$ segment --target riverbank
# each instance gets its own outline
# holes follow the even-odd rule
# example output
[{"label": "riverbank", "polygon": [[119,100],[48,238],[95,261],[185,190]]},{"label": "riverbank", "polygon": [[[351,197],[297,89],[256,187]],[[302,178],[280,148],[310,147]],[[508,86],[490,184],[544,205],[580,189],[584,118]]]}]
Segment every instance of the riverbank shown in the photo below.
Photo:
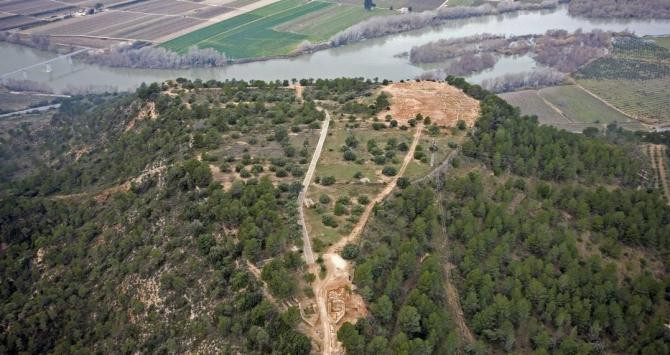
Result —
[{"label": "riverbank", "polygon": [[[566,6],[560,6],[556,9],[541,11],[522,11],[500,15],[447,21],[441,25],[366,40],[341,46],[331,47],[308,53],[281,58],[247,62],[215,68],[173,69],[144,69],[112,68],[63,59],[51,63],[50,72],[43,66],[38,66],[12,76],[16,79],[26,79],[47,84],[57,92],[61,92],[72,86],[104,86],[123,91],[132,90],[143,82],[159,82],[177,77],[192,79],[211,80],[241,79],[284,80],[301,77],[325,78],[350,77],[377,78],[397,81],[414,78],[428,71],[436,69],[435,65],[414,65],[405,57],[396,57],[398,53],[409,51],[412,47],[443,39],[467,37],[484,33],[505,36],[518,36],[534,34],[544,34],[547,30],[560,29],[573,32],[580,28],[584,31],[599,29],[606,31],[619,31],[630,30],[640,36],[653,35],[666,35],[670,33],[670,20],[594,20],[569,16]],[[54,54],[0,42],[0,49],[4,57],[0,64],[0,73],[6,73],[54,58]],[[530,56],[500,58],[494,68],[468,77],[469,82],[480,83],[484,80],[512,73],[525,72],[539,66]]]}]

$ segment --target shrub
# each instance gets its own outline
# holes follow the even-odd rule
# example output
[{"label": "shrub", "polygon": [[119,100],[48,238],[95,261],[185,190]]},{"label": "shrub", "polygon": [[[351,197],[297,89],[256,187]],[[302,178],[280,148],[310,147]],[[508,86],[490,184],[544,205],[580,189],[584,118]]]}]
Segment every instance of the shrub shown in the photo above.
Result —
[{"label": "shrub", "polygon": [[334,210],[334,214],[338,216],[345,215],[343,214],[348,214],[348,210],[344,204],[337,202],[335,205]]},{"label": "shrub", "polygon": [[358,203],[362,205],[367,205],[370,201],[367,195],[359,195],[357,199]]},{"label": "shrub", "polygon": [[350,243],[349,243],[344,246],[344,247],[341,253],[342,258],[349,260],[355,259],[358,255],[359,254],[359,250],[358,246]]},{"label": "shrub", "polygon": [[397,170],[395,167],[389,166],[387,166],[383,168],[382,173],[383,174],[386,176],[394,176],[397,174]]},{"label": "shrub", "polygon": [[355,161],[357,158],[356,154],[352,151],[353,150],[348,149],[344,152],[343,157],[345,161]]},{"label": "shrub", "polygon": [[326,176],[321,178],[321,184],[324,186],[328,186],[332,185],[336,182],[335,177],[331,176]]},{"label": "shrub", "polygon": [[397,182],[397,186],[402,189],[404,189],[410,186],[411,183],[409,179],[405,177],[400,177]]},{"label": "shrub", "polygon": [[331,202],[331,198],[326,194],[321,194],[319,198],[319,202],[322,204],[329,204]]},{"label": "shrub", "polygon": [[338,225],[337,221],[335,220],[333,216],[326,214],[322,216],[322,223],[326,226],[333,228],[336,228]]},{"label": "shrub", "polygon": [[468,127],[467,126],[464,120],[458,120],[457,123],[457,128],[460,130],[464,130]]}]

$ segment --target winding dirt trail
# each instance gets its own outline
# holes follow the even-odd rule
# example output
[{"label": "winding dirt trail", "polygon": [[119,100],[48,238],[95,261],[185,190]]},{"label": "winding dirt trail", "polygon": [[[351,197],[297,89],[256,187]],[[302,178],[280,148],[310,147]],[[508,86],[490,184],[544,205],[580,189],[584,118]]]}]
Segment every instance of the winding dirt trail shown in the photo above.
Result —
[{"label": "winding dirt trail", "polygon": [[356,225],[352,230],[349,235],[341,239],[328,250],[334,252],[339,252],[346,244],[356,240],[361,233],[367,222],[376,204],[380,203],[392,192],[396,185],[399,178],[403,176],[407,167],[413,160],[415,149],[419,142],[423,128],[423,123],[418,123],[416,129],[413,140],[398,172],[388,183],[385,187],[366,207],[363,213],[359,219]]},{"label": "winding dirt trail", "polygon": [[[332,319],[329,310],[329,294],[332,290],[344,288],[350,290],[355,289],[351,281],[353,273],[352,265],[340,257],[339,253],[346,244],[355,241],[361,234],[376,204],[381,203],[394,189],[399,178],[402,177],[407,167],[413,158],[416,147],[419,143],[424,124],[418,123],[416,129],[413,140],[398,172],[388,183],[384,189],[367,205],[358,222],[349,234],[330,247],[322,256],[326,270],[325,278],[315,280],[312,286],[316,299],[319,315],[319,322],[321,326],[322,348],[321,354],[327,355],[343,353],[342,345],[337,341],[336,332],[337,325],[340,319]],[[361,316],[366,314],[365,304],[360,296],[352,292],[349,297],[347,304],[356,308],[354,312]],[[319,270],[318,264],[312,264],[309,270],[318,276]]]},{"label": "winding dirt trail", "polygon": [[654,165],[658,172],[659,180],[659,186],[663,191],[667,203],[670,204],[670,188],[668,180],[667,172],[665,164],[666,162],[666,146],[661,144],[652,145],[652,149],[651,154],[653,156],[652,161]]}]

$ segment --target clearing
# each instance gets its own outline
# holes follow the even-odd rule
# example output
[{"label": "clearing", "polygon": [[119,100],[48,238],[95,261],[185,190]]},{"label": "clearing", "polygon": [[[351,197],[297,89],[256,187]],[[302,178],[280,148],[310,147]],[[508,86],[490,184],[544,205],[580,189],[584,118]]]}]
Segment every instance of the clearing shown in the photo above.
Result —
[{"label": "clearing", "polygon": [[432,123],[441,126],[451,127],[456,125],[457,121],[464,120],[467,126],[472,126],[479,114],[479,102],[466,95],[459,89],[444,83],[429,81],[408,81],[404,82],[393,83],[381,89],[391,95],[391,111],[382,111],[379,116],[390,114],[401,123],[405,123],[420,113],[425,117],[429,115]]}]

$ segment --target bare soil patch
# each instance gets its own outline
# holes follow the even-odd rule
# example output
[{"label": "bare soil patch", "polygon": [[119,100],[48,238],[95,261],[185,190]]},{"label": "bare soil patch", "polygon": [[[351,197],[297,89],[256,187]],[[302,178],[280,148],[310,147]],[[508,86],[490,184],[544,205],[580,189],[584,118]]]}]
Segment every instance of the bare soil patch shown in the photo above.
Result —
[{"label": "bare soil patch", "polygon": [[383,88],[383,91],[391,95],[390,102],[391,102],[390,111],[384,111],[380,113],[381,118],[387,114],[389,114],[400,123],[405,123],[419,113],[424,116],[430,116],[432,123],[441,126],[454,126],[460,120],[465,121],[468,126],[472,126],[479,115],[479,102],[468,96],[459,89],[444,83],[429,81],[408,81],[406,82],[393,83]]}]

